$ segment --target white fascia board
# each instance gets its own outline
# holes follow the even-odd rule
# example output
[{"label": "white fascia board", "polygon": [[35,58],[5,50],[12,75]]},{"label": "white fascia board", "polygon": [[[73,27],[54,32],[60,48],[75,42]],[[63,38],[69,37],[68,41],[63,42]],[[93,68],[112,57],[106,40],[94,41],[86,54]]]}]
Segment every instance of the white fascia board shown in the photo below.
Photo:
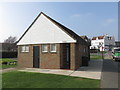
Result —
[{"label": "white fascia board", "polygon": [[77,41],[75,39],[74,41],[70,42],[72,41],[66,41],[54,42],[44,42],[38,43],[40,42],[32,43],[17,43],[17,45],[28,45],[33,44],[31,45],[36,44],[50,44],[57,43],[55,44],[60,43],[76,43]]}]

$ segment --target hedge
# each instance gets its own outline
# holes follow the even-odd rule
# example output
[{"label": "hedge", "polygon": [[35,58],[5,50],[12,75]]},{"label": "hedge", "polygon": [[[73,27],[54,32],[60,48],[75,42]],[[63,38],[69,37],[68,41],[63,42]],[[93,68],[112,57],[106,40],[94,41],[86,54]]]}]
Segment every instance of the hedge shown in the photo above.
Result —
[{"label": "hedge", "polygon": [[0,52],[0,55],[2,55],[1,58],[17,58],[17,52]]}]

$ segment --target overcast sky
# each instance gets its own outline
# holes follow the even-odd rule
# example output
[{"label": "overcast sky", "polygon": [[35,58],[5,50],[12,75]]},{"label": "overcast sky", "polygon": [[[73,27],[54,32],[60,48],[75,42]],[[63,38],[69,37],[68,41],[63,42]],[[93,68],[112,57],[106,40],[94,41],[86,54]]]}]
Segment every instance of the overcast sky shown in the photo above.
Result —
[{"label": "overcast sky", "polygon": [[80,35],[86,35],[91,38],[91,37],[96,36],[107,34],[114,36],[115,36],[116,41],[118,38],[118,25],[117,27],[118,19],[118,6],[117,2],[94,2],[75,2],[77,3],[69,2],[65,2],[57,3],[49,2],[45,3],[37,2],[36,3],[30,2],[17,3],[13,2],[15,3],[1,3],[0,6],[0,11],[3,11],[1,12],[0,13],[0,42],[4,41],[8,36],[17,36],[18,39],[25,31],[32,22],[41,11],[43,12],[52,18],[61,23],[67,27],[71,29],[75,32]]}]

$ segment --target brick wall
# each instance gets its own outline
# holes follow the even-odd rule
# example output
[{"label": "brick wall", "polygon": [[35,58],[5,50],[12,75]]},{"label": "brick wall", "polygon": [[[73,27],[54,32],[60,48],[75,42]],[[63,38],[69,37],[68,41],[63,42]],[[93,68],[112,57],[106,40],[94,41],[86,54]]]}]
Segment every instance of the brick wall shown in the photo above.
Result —
[{"label": "brick wall", "polygon": [[76,60],[75,55],[75,45],[76,44],[72,43],[70,45],[70,52],[71,50],[70,55],[70,59],[71,57],[70,64],[70,68],[71,70],[75,70],[76,69],[75,66],[75,58]]},{"label": "brick wall", "polygon": [[[82,67],[82,56],[86,56],[89,57],[89,47],[86,45],[82,44],[82,45],[79,43],[72,43],[71,46],[71,65],[70,69],[75,70],[79,68],[81,65]],[[86,49],[84,52],[85,47]]]},{"label": "brick wall", "polygon": [[[20,52],[20,46],[18,46],[18,67],[22,67],[31,68],[33,67],[33,46],[39,46],[40,48],[40,68],[45,69],[58,69],[63,68],[65,67],[66,55],[62,55],[66,53],[64,50],[65,50],[64,45],[65,44],[56,44],[57,46],[57,52],[55,53],[51,53],[50,50],[50,44],[48,44],[48,51],[47,53],[43,53],[42,50],[42,45],[29,45],[29,52]],[[84,48],[85,48],[89,48],[85,45],[81,45],[80,43],[70,43],[70,69],[75,70],[79,68],[82,64],[82,56],[87,56],[90,54],[87,51],[89,49],[86,49],[86,53],[85,51],[84,53]]]},{"label": "brick wall", "polygon": [[29,52],[21,52],[20,49],[21,46],[18,46],[18,67],[22,68],[27,67],[28,68],[32,68],[33,66],[33,57],[32,59],[33,55],[33,51],[32,53],[33,49],[33,48],[30,44],[29,46]]},{"label": "brick wall", "polygon": [[75,69],[77,69],[81,66],[82,62],[82,57],[83,49],[80,48],[80,44],[78,43],[76,43],[75,46]]},{"label": "brick wall", "polygon": [[20,46],[18,46],[18,67],[20,67],[24,68],[24,67],[28,68],[32,68],[33,66],[33,46],[39,46],[40,48],[40,68],[49,69],[47,68],[52,69],[59,69],[60,67],[60,44],[56,44],[57,46],[57,52],[51,53],[50,50],[50,44],[48,44],[48,52],[44,53],[42,51],[42,45],[29,45],[29,52],[20,52]]},{"label": "brick wall", "polygon": [[[48,69],[60,69],[60,44],[56,44],[57,46],[57,52],[55,53],[47,52],[49,53],[42,53],[41,51],[40,58],[40,65],[41,67],[39,68]],[[48,51],[50,51],[50,46],[48,43]]]}]

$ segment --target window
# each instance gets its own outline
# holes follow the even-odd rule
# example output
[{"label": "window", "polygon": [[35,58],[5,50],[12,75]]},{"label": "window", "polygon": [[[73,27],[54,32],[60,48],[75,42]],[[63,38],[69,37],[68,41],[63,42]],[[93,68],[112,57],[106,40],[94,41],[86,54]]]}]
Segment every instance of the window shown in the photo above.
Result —
[{"label": "window", "polygon": [[108,40],[112,40],[112,37],[108,37],[107,36]]},{"label": "window", "polygon": [[48,52],[48,46],[46,45],[42,45],[42,52]]},{"label": "window", "polygon": [[51,44],[50,47],[50,52],[56,52],[56,44]]},{"label": "window", "polygon": [[110,37],[110,40],[112,40],[112,37]]},{"label": "window", "polygon": [[25,51],[28,52],[29,52],[29,46],[26,46]]},{"label": "window", "polygon": [[84,54],[85,52],[85,47],[84,49]]},{"label": "window", "polygon": [[85,46],[84,48],[84,52],[86,53],[87,52],[87,48]]},{"label": "window", "polygon": [[29,52],[29,46],[21,46],[21,52]]}]

